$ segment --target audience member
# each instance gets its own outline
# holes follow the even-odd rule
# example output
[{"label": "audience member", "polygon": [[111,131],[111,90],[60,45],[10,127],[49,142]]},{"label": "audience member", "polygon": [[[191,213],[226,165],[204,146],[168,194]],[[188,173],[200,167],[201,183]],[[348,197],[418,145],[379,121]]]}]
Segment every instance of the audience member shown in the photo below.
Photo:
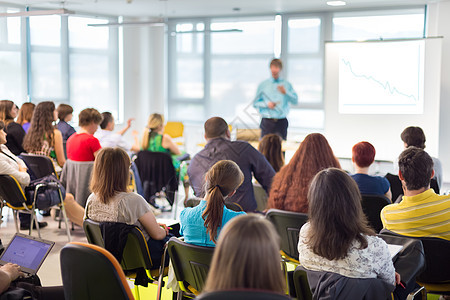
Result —
[{"label": "audience member", "polygon": [[158,224],[150,206],[143,197],[135,193],[128,191],[130,159],[127,153],[122,148],[103,148],[98,154],[95,160],[90,186],[92,193],[87,200],[85,217],[98,222],[119,222],[138,226],[142,231],[148,243],[150,253],[153,265],[157,266],[161,263],[161,259],[165,242],[169,239],[168,234],[168,228],[164,225]]},{"label": "audience member", "polygon": [[[19,158],[9,151],[5,145],[6,141],[6,134],[4,131],[4,123],[0,120],[0,174],[13,176],[19,183],[23,189],[30,184],[30,178],[25,163]],[[70,193],[66,193],[66,196],[64,200],[64,204],[68,218],[76,224],[82,226],[83,221],[84,209],[75,202],[74,198]],[[21,230],[29,229],[30,223],[30,214],[20,214],[20,226]],[[39,222],[39,227],[42,228],[48,225],[46,222]]]},{"label": "audience member", "polygon": [[181,160],[180,160],[182,153],[176,144],[168,134],[164,134],[164,119],[162,115],[157,113],[154,113],[149,116],[146,128],[144,129],[142,142],[141,149],[153,152],[161,152],[170,154],[172,158],[172,163],[176,171],[177,177],[182,179],[184,184],[185,192],[185,200],[187,200],[189,192],[189,181],[187,175],[187,168],[185,165],[181,165]]},{"label": "audience member", "polygon": [[379,278],[393,288],[395,284],[400,282],[400,276],[395,271],[387,244],[380,238],[376,237],[374,232],[368,225],[361,206],[361,195],[355,182],[342,170],[333,168],[320,171],[314,178],[308,191],[309,211],[309,221],[301,227],[298,246],[300,264],[308,270],[330,272],[353,278]]},{"label": "audience member", "polygon": [[56,171],[60,171],[64,164],[66,159],[64,154],[62,134],[53,124],[57,118],[57,112],[54,103],[49,101],[38,103],[34,111],[29,130],[24,139],[23,146],[25,150],[29,153],[37,154],[46,156],[52,159]]},{"label": "audience member", "polygon": [[13,121],[17,117],[18,111],[17,106],[12,101],[8,100],[0,100],[0,120],[5,123],[5,130],[7,134],[7,140],[6,145],[11,152],[15,155],[19,155],[20,153],[25,152],[22,146],[23,141],[25,134],[25,130],[17,123]]},{"label": "audience member", "polygon": [[246,213],[233,211],[225,207],[225,199],[234,195],[237,189],[242,183],[244,179],[244,175],[235,162],[228,160],[222,160],[213,165],[211,169],[206,173],[205,192],[205,199],[200,201],[198,205],[192,208],[186,208],[180,213],[181,233],[184,237],[185,242],[203,246],[214,247],[221,229],[228,221],[237,216]]},{"label": "audience member", "polygon": [[102,116],[96,109],[92,108],[86,108],[80,112],[79,117],[79,125],[80,129],[78,133],[73,134],[67,141],[66,147],[67,151],[67,158],[73,161],[94,161],[97,154],[101,147],[100,143],[97,138],[94,137],[94,133],[97,131],[98,127],[102,120]]},{"label": "audience member", "polygon": [[266,134],[259,142],[258,149],[265,157],[271,165],[277,173],[284,165],[284,158],[282,150],[282,140],[280,136],[276,134]]},{"label": "audience member", "polygon": [[60,300],[64,300],[64,290],[62,286],[50,287],[43,287],[31,284],[31,283],[16,281],[25,275],[20,271],[19,265],[10,263],[8,263],[0,267],[0,295],[2,299],[18,299],[18,297],[23,297],[19,299],[54,300],[52,299]]},{"label": "audience member", "polygon": [[76,133],[75,129],[70,125],[67,123],[72,120],[73,114],[73,108],[69,105],[65,104],[61,104],[57,106],[58,117],[59,121],[57,125],[58,129],[61,131],[64,143],[65,142],[67,142],[68,138],[72,135]]},{"label": "audience member", "polygon": [[21,125],[25,131],[25,132],[29,132],[28,131],[35,107],[35,103],[28,102],[23,104],[19,110],[17,119],[17,123]]},{"label": "audience member", "polygon": [[374,161],[376,151],[372,144],[368,142],[359,142],[353,146],[352,151],[352,161],[355,169],[355,173],[352,177],[356,182],[360,190],[361,194],[376,195],[383,195],[390,199],[392,198],[389,181],[385,178],[380,176],[373,176],[369,175],[369,170],[370,166]]},{"label": "audience member", "polygon": [[207,120],[204,125],[207,143],[205,147],[193,157],[189,166],[188,171],[189,179],[197,197],[204,197],[204,185],[205,175],[210,168],[217,162],[221,160],[231,160],[237,163],[244,175],[244,181],[233,196],[226,199],[227,201],[236,203],[242,207],[244,211],[249,212],[255,211],[257,205],[255,200],[252,182],[252,173],[267,193],[270,188],[271,182],[275,172],[265,157],[248,143],[243,141],[230,141],[230,133],[226,121],[219,117],[214,117]]},{"label": "audience member", "polygon": [[381,218],[385,228],[396,233],[413,237],[435,237],[450,240],[450,195],[437,195],[430,187],[430,179],[434,177],[433,162],[431,157],[421,148],[410,146],[400,154],[398,162],[399,168],[399,177],[402,182],[404,191],[404,195],[401,202],[389,205],[384,207],[381,213]]},{"label": "audience member", "polygon": [[[410,126],[410,127],[405,128],[401,134],[401,138],[404,144],[405,149],[410,146],[414,146],[425,150],[425,145],[426,139],[425,135],[422,129],[419,127]],[[434,177],[437,181],[439,188],[442,188],[442,183],[443,171],[441,162],[438,158],[432,157],[434,165],[434,170],[435,174]]]},{"label": "audience member", "polygon": [[340,168],[340,164],[338,160],[335,156],[325,137],[319,133],[312,133],[305,137],[301,144],[289,163],[285,166],[275,175],[269,195],[268,202],[268,208],[273,208],[290,211],[308,213],[308,206],[307,195],[310,183],[313,177],[320,171],[327,168],[332,167]]},{"label": "audience member", "polygon": [[204,292],[246,289],[253,290],[262,290],[285,294],[286,290],[285,285],[285,279],[280,264],[280,256],[279,251],[280,243],[280,239],[276,231],[271,223],[258,215],[247,215],[236,217],[225,225],[219,237],[205,285]]},{"label": "audience member", "polygon": [[138,132],[134,130],[132,133],[134,138],[134,145],[125,140],[123,136],[126,132],[131,126],[131,122],[135,119],[128,119],[127,124],[123,129],[117,132],[114,132],[115,124],[114,118],[110,112],[103,112],[102,115],[103,119],[100,125],[100,129],[94,135],[99,141],[102,147],[119,147],[123,149],[129,153],[132,152],[138,152],[140,149],[139,145]]}]

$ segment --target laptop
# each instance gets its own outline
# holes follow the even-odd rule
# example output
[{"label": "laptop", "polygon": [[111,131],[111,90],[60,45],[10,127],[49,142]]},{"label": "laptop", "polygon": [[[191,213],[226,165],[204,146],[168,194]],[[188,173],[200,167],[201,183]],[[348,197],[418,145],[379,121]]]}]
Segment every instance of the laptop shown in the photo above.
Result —
[{"label": "laptop", "polygon": [[50,251],[54,247],[55,242],[45,240],[35,237],[19,233],[16,233],[0,257],[0,265],[2,266],[8,263],[13,263],[20,266],[20,270],[28,276],[35,275]]}]

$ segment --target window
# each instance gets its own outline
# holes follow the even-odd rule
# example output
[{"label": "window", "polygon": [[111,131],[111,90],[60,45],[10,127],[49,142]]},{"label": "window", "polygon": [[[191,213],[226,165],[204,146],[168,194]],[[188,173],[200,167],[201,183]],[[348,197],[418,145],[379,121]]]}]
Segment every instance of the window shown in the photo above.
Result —
[{"label": "window", "polygon": [[[26,76],[22,70],[24,66],[23,63],[21,47],[22,43],[21,36],[22,23],[20,18],[0,18],[0,83],[1,99],[11,99],[20,104],[26,99]],[[0,7],[0,12],[8,12],[10,13],[19,11],[18,9],[5,7]]]},{"label": "window", "polygon": [[[118,63],[118,28],[106,27],[88,27],[92,23],[105,23],[116,18],[94,18],[78,16],[53,16],[14,17],[0,18],[0,99],[10,99],[19,104],[29,100],[35,103],[43,101],[54,101],[56,105],[60,103],[67,103],[73,106],[76,114],[82,109],[93,106],[100,110],[108,110],[112,112],[116,120],[120,120],[118,89],[119,84]],[[0,7],[0,12],[18,12],[19,8]]]}]

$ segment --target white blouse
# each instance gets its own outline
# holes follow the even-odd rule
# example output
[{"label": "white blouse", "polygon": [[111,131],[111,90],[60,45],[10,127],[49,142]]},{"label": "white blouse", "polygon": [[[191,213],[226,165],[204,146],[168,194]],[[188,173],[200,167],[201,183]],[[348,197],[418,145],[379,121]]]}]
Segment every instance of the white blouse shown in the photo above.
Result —
[{"label": "white blouse", "polygon": [[2,153],[0,153],[0,175],[12,175],[19,183],[22,187],[28,186],[30,182],[30,178],[28,173],[19,171],[19,166],[27,168],[25,164],[21,159],[17,157],[12,153],[10,151],[3,143],[0,147]]},{"label": "white blouse", "polygon": [[307,222],[300,230],[299,242],[298,247],[300,264],[307,269],[315,271],[321,271],[337,273],[341,275],[353,278],[379,278],[392,285],[395,285],[395,271],[389,250],[387,245],[382,239],[375,236],[365,236],[369,245],[364,249],[359,249],[359,243],[355,240],[351,246],[346,257],[338,260],[329,260],[314,253],[307,243],[307,237],[310,226]]}]

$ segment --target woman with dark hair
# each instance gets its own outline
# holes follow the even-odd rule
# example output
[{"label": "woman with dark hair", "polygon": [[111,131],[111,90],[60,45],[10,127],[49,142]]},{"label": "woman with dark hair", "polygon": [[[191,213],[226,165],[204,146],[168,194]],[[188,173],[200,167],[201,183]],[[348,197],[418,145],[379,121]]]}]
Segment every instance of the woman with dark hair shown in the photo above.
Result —
[{"label": "woman with dark hair", "polygon": [[19,155],[20,153],[25,152],[24,148],[22,146],[23,140],[25,136],[25,131],[22,126],[15,122],[14,121],[18,113],[18,109],[14,102],[9,100],[0,100],[0,120],[4,122],[5,126],[5,131],[8,135],[6,145],[11,152],[15,155]]},{"label": "woman with dark hair", "polygon": [[[19,158],[9,151],[5,145],[7,135],[4,131],[4,123],[0,120],[0,175],[11,175],[19,182],[23,189],[30,184],[30,178],[25,163]],[[69,219],[76,224],[82,226],[83,220],[84,210],[74,199],[73,195],[67,192],[64,201],[64,206]],[[21,230],[29,229],[30,223],[30,215],[20,213],[20,226]],[[39,227],[42,228],[48,225],[46,222],[39,222]]]},{"label": "woman with dark hair", "polygon": [[26,132],[28,131],[35,107],[36,106],[34,103],[29,102],[22,104],[22,105],[19,110],[17,119],[17,123],[21,125],[25,131]]},{"label": "woman with dark hair", "polygon": [[135,193],[128,191],[130,160],[128,155],[122,148],[102,148],[95,159],[90,186],[92,193],[89,197],[86,204],[85,217],[98,222],[119,222],[137,226],[140,228],[148,242],[149,250],[153,265],[157,266],[161,264],[161,259],[165,242],[169,239],[168,232],[168,228],[162,224],[158,224],[150,206],[143,197]]},{"label": "woman with dark hair", "polygon": [[282,140],[280,136],[275,134],[267,134],[259,141],[258,150],[263,154],[274,169],[277,173],[284,165],[284,159],[282,149]]},{"label": "woman with dark hair", "polygon": [[205,286],[204,291],[207,292],[248,289],[254,291],[267,291],[281,294],[285,294],[285,279],[280,264],[280,256],[279,251],[280,239],[275,229],[271,223],[259,215],[244,215],[235,218],[226,224],[221,233],[215,250]]},{"label": "woman with dark hair", "polygon": [[73,114],[73,109],[70,105],[64,104],[59,104],[57,108],[58,117],[59,121],[57,125],[57,128],[61,131],[64,143],[65,142],[66,142],[70,136],[76,133],[75,129],[70,125],[67,123],[72,120]]},{"label": "woman with dark hair", "polygon": [[325,137],[319,133],[312,133],[305,137],[303,141],[289,163],[282,168],[274,177],[268,200],[268,208],[273,208],[290,211],[306,213],[308,209],[307,194],[311,180],[317,173],[323,169],[331,167],[341,168],[338,160],[335,156]]},{"label": "woman with dark hair", "polygon": [[355,170],[355,174],[351,175],[357,184],[360,190],[361,194],[376,195],[381,195],[391,199],[392,195],[390,188],[390,183],[386,178],[379,176],[375,176],[369,175],[369,170],[370,166],[374,161],[375,156],[376,152],[374,146],[368,142],[359,142],[353,146],[352,151],[352,160]]},{"label": "woman with dark hair", "polygon": [[40,102],[36,107],[34,111],[29,130],[24,138],[23,147],[29,153],[44,155],[52,159],[54,163],[55,169],[57,171],[61,170],[65,162],[65,157],[63,147],[62,133],[54,127],[54,123],[57,118],[57,114],[54,103],[50,101],[45,102]]},{"label": "woman with dark hair", "polygon": [[196,207],[190,208],[186,208],[180,213],[181,234],[184,235],[185,242],[203,246],[214,247],[218,236],[222,227],[230,220],[238,215],[245,214],[244,212],[235,212],[225,207],[225,199],[232,196],[243,182],[244,176],[238,165],[234,162],[229,160],[222,160],[213,165],[206,175],[205,186],[205,199],[200,202]]},{"label": "woman with dark hair", "polygon": [[378,278],[393,286],[400,281],[400,276],[395,271],[387,244],[380,238],[376,237],[374,231],[369,227],[361,206],[361,196],[355,181],[342,170],[334,168],[330,168],[321,171],[315,176],[310,186],[308,195],[309,207],[309,221],[301,228],[298,246],[300,263],[304,268],[315,271],[333,272],[350,278]]}]

